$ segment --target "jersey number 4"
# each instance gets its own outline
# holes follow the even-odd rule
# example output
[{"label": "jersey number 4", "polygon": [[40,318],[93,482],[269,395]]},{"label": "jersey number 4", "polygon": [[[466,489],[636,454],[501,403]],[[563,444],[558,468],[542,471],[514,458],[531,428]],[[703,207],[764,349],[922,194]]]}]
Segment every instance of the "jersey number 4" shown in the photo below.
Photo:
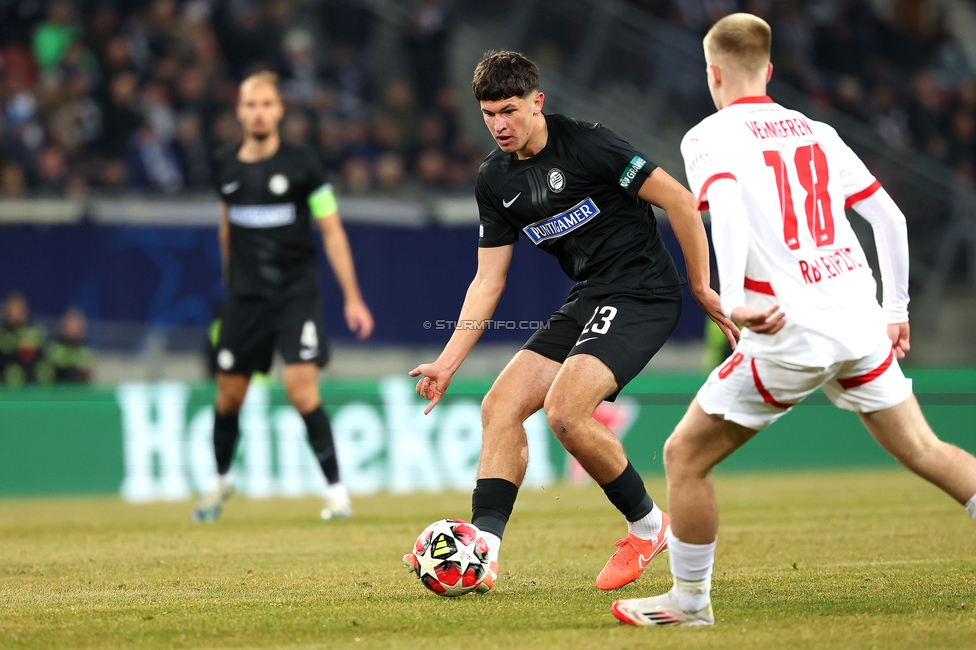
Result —
[{"label": "jersey number 4", "polygon": [[[817,247],[832,245],[834,240],[834,225],[828,188],[829,175],[826,157],[818,143],[797,148],[794,159],[798,179],[806,194],[804,205],[808,229]],[[784,240],[789,248],[795,250],[799,248],[798,227],[787,168],[780,151],[764,151],[765,164],[774,170],[784,226]]]}]

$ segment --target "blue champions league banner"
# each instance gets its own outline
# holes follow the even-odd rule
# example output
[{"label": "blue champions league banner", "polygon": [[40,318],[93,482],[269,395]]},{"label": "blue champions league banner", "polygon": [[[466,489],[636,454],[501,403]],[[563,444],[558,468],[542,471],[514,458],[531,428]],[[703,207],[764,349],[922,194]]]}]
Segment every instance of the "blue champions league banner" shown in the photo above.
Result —
[{"label": "blue champions league banner", "polygon": [[[140,322],[163,328],[185,325],[205,327],[210,323],[224,295],[216,228],[107,226],[86,223],[67,226],[0,226],[0,298],[15,289],[25,293],[35,315],[55,317],[71,305],[81,308],[90,319]],[[456,319],[466,291],[477,268],[477,225],[459,227],[429,226],[420,228],[346,224],[363,294],[377,321],[373,341],[384,344],[443,344],[450,337],[450,328],[425,327],[425,323],[446,322]],[[507,286],[495,316],[495,322],[514,323],[513,327],[494,327],[483,334],[486,341],[524,341],[532,333],[517,325],[524,321],[544,321],[564,302],[572,285],[554,258],[522,240],[516,246]],[[321,251],[319,257],[329,337],[340,340],[352,340],[341,311],[341,294]],[[672,338],[694,340],[703,336],[704,316],[686,289],[683,315]],[[661,222],[662,234],[680,269],[684,269],[678,245],[667,223]]]}]

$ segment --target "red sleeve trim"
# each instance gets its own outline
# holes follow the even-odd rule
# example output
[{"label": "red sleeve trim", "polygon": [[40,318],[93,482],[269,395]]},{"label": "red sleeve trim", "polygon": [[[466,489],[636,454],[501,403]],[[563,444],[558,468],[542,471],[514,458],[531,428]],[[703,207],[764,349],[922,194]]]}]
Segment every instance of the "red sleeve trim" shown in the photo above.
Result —
[{"label": "red sleeve trim", "polygon": [[754,358],[751,362],[751,367],[755,385],[758,391],[765,402],[770,404],[775,407],[786,410],[790,409],[795,404],[782,403],[776,400],[768,391],[761,382]]},{"label": "red sleeve trim", "polygon": [[727,172],[723,172],[712,175],[704,182],[698,196],[698,210],[708,210],[708,201],[704,200],[704,197],[710,185],[718,180],[727,179],[737,181],[736,177],[731,173]]},{"label": "red sleeve trim", "polygon": [[776,295],[771,284],[767,282],[759,281],[746,277],[744,279],[744,289],[771,296],[775,296]]},{"label": "red sleeve trim", "polygon": [[845,209],[849,209],[857,203],[871,196],[882,187],[879,181],[875,180],[873,183],[863,190],[848,197],[845,202]]},{"label": "red sleeve trim", "polygon": [[863,375],[848,378],[838,379],[837,382],[845,390],[863,385],[872,381],[877,378],[886,371],[891,364],[893,359],[893,349],[885,361],[875,369]]}]

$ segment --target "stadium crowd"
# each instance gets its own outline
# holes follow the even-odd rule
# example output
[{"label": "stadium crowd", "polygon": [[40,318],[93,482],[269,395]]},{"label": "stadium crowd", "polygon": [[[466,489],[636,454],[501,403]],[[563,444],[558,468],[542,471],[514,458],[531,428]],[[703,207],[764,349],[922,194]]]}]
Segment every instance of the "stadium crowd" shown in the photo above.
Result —
[{"label": "stadium crowd", "polygon": [[894,0],[889,15],[881,15],[870,0],[629,0],[633,4],[700,37],[721,17],[736,11],[745,11],[761,16],[771,24],[774,33],[772,58],[778,79],[855,118],[871,125],[888,144],[898,149],[910,147],[926,152],[932,157],[955,168],[960,175],[973,181],[976,167],[976,68],[959,43],[951,34],[943,8],[925,0]]},{"label": "stadium crowd", "polygon": [[470,189],[484,152],[476,151],[458,136],[456,96],[445,78],[445,47],[450,16],[437,0],[413,1],[400,38],[407,57],[405,74],[373,88],[366,60],[378,20],[366,3],[341,0],[306,3],[279,0],[135,0],[123,2],[50,0],[0,0],[0,198],[30,194],[81,197],[91,190],[109,193],[135,190],[165,193],[209,190],[209,154],[215,146],[240,139],[234,109],[238,81],[249,73],[266,68],[279,73],[288,112],[283,128],[284,140],[316,147],[341,190],[347,194]]},{"label": "stadium crowd", "polygon": [[76,309],[70,309],[61,317],[59,335],[49,340],[46,328],[31,321],[29,303],[22,293],[12,292],[4,299],[0,316],[0,386],[19,386],[24,384],[85,383],[91,381],[93,354],[85,344],[87,321],[82,312]]},{"label": "stadium crowd", "polygon": [[[398,46],[407,59],[403,76],[378,81],[367,64],[380,20],[368,3],[339,0],[305,3],[289,0],[75,0],[2,0],[0,14],[0,196],[43,195],[83,196],[91,189],[107,193],[131,190],[165,192],[209,190],[209,152],[217,145],[240,138],[233,110],[237,82],[248,73],[266,67],[279,73],[289,111],[282,130],[286,140],[315,146],[343,194],[469,191],[484,152],[464,141],[458,127],[459,100],[445,73],[453,4],[434,0],[403,0],[408,12]],[[722,15],[741,9],[765,17],[775,31],[773,59],[778,78],[870,125],[893,147],[920,149],[972,179],[976,165],[976,75],[968,57],[947,29],[946,16],[925,0],[895,0],[889,15],[880,15],[869,0],[628,0],[634,6],[679,27],[697,39]],[[564,45],[579,46],[568,33]]]}]

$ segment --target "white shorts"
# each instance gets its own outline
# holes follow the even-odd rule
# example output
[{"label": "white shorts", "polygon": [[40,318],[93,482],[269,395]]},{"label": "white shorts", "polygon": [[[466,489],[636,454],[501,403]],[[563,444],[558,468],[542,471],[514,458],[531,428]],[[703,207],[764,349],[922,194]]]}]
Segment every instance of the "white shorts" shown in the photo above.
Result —
[{"label": "white shorts", "polygon": [[826,368],[800,368],[783,365],[772,360],[752,358],[747,351],[737,351],[711,373],[697,395],[698,402],[705,413],[718,416],[750,429],[760,430],[772,424],[798,403],[821,387],[834,405],[846,410],[862,413],[869,413],[896,406],[912,395],[912,382],[903,374],[890,346],[861,359],[838,362]]}]

